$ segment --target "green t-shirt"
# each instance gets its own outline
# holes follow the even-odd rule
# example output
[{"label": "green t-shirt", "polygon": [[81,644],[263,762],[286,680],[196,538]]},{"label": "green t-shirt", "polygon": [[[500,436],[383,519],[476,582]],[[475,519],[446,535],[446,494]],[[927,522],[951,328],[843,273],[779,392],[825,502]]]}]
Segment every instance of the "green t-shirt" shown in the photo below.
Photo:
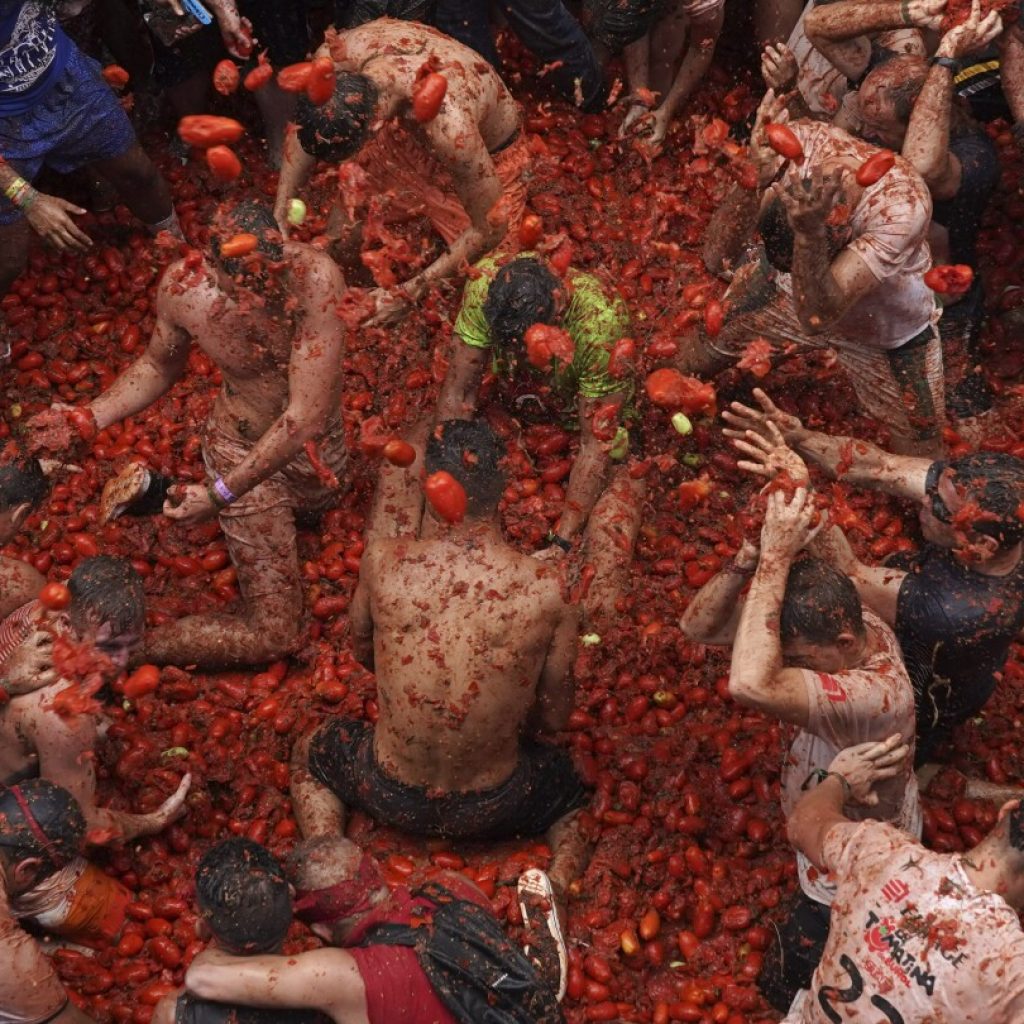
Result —
[{"label": "green t-shirt", "polygon": [[[586,398],[599,398],[615,393],[632,390],[632,383],[612,378],[607,371],[612,345],[628,333],[629,319],[625,304],[617,297],[609,297],[593,274],[568,270],[566,280],[571,296],[561,324],[573,340],[575,351],[572,363],[551,372],[557,390],[579,394]],[[465,344],[485,350],[493,345],[484,311],[484,306],[492,280],[503,264],[497,257],[487,257],[476,264],[475,269],[481,272],[475,279],[470,279],[465,286],[462,304],[455,323],[455,333]],[[519,258],[533,256],[524,252]]]}]

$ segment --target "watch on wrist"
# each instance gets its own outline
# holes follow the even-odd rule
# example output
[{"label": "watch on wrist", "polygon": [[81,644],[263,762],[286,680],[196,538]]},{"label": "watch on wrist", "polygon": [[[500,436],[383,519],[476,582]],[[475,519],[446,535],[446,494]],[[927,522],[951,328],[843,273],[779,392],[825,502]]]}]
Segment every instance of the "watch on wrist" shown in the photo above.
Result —
[{"label": "watch on wrist", "polygon": [[960,70],[960,64],[959,60],[944,56],[936,55],[929,58],[928,62],[929,66],[940,66],[949,70],[951,74],[956,75]]},{"label": "watch on wrist", "polygon": [[567,553],[571,551],[573,546],[571,541],[569,541],[552,531],[547,536],[548,542],[560,548],[563,552]]}]

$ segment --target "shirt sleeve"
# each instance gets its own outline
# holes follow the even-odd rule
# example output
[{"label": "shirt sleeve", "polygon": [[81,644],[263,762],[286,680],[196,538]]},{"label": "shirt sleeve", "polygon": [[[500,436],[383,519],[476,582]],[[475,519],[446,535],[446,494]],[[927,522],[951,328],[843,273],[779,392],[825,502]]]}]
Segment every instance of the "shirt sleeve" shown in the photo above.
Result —
[{"label": "shirt sleeve", "polygon": [[462,303],[455,322],[454,332],[465,344],[475,348],[486,349],[491,347],[492,341],[488,324],[483,311],[493,276],[494,260],[485,260],[477,264],[475,269],[481,273],[467,281],[464,289]]},{"label": "shirt sleeve", "polygon": [[843,870],[848,863],[847,851],[855,845],[864,827],[864,823],[845,821],[833,826],[828,832],[822,846],[822,855],[823,865],[833,874]]},{"label": "shirt sleeve", "polygon": [[907,170],[895,168],[876,185],[865,191],[861,202],[869,204],[867,228],[846,247],[859,256],[878,280],[883,281],[900,274],[908,261],[919,258],[921,244],[925,242],[932,215],[932,205],[921,181],[919,189]]},{"label": "shirt sleeve", "polygon": [[802,673],[807,690],[808,704],[808,721],[807,730],[814,735],[840,749],[858,741],[856,729],[858,722],[866,714],[865,699],[869,701],[875,688],[870,686],[864,694],[858,692],[858,673],[854,671],[834,675],[804,669]]}]

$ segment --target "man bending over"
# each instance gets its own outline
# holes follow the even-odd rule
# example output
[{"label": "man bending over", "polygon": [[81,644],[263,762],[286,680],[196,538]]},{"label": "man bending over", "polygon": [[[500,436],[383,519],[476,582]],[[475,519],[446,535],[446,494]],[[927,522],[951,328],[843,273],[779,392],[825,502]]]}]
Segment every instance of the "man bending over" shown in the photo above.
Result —
[{"label": "man bending over", "polygon": [[[172,263],[163,277],[156,300],[157,322],[146,352],[88,407],[101,430],[152,405],[183,376],[194,340],[219,367],[224,383],[202,432],[207,482],[172,485],[162,506],[165,516],[187,525],[218,516],[236,572],[243,605],[239,615],[193,614],[150,633],[141,661],[187,665],[226,666],[266,662],[287,654],[299,636],[303,599],[296,545],[295,512],[320,512],[337,493],[346,462],[340,407],[344,330],[336,312],[345,284],[334,262],[308,245],[279,241],[271,210],[253,202],[225,203],[214,216],[209,253]],[[122,503],[127,504],[159,485],[161,498],[168,485],[133,465],[124,471]],[[28,423],[46,437],[61,432],[70,444],[67,409],[55,406]],[[239,234],[255,235],[258,245],[246,255],[229,256]]]}]

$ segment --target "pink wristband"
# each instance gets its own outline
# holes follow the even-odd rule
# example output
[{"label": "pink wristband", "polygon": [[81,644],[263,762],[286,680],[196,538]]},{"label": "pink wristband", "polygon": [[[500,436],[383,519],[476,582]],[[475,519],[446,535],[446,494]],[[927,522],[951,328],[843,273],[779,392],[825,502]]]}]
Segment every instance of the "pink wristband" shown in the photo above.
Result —
[{"label": "pink wristband", "polygon": [[237,499],[225,483],[222,477],[218,476],[214,482],[213,487],[218,496],[223,500],[226,505],[233,504]]}]

